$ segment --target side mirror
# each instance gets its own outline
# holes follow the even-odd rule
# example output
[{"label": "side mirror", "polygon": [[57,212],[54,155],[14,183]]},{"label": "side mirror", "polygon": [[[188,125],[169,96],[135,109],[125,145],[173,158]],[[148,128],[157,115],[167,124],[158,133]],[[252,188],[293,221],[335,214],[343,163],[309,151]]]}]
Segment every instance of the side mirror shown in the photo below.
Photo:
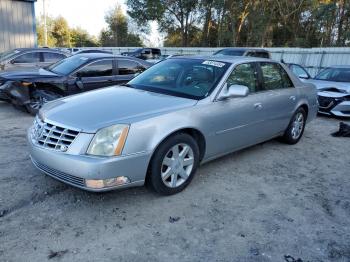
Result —
[{"label": "side mirror", "polygon": [[84,85],[80,78],[77,78],[76,82],[75,82],[79,89],[82,89],[80,90],[84,89]]},{"label": "side mirror", "polygon": [[249,89],[247,86],[239,85],[232,85],[228,87],[226,83],[226,85],[218,98],[220,100],[228,99],[226,98],[242,97],[246,97],[249,93]]},{"label": "side mirror", "polygon": [[298,77],[304,79],[309,79],[309,76],[305,73],[301,73],[303,74],[299,74]]}]

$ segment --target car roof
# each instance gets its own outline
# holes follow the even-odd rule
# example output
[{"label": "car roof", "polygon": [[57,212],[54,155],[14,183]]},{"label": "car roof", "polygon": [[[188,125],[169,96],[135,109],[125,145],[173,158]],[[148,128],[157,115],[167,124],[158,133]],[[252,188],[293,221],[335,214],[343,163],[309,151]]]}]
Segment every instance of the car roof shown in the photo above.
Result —
[{"label": "car roof", "polygon": [[348,69],[346,68],[350,69],[350,65],[334,65],[326,67],[329,68],[341,68]]},{"label": "car roof", "polygon": [[197,56],[178,56],[169,58],[169,60],[172,59],[193,59],[210,60],[224,62],[232,63],[245,62],[270,62],[272,61],[278,63],[280,62],[272,60],[271,59],[254,57],[246,56],[224,56],[226,55],[220,56],[199,56],[195,55]]},{"label": "car roof", "polygon": [[[79,53],[72,56],[77,57],[84,57],[89,59],[102,58],[113,58],[118,56],[112,54],[106,53]],[[121,56],[119,57],[123,57],[125,56]]]},{"label": "car roof", "polygon": [[147,62],[147,61],[133,57],[120,55],[116,55],[105,53],[84,53],[80,54],[76,54],[70,57],[79,57],[86,58],[90,61],[91,60],[105,58],[121,58],[123,59],[136,61],[146,65],[151,64]]},{"label": "car roof", "polygon": [[232,47],[228,48],[223,48],[217,51],[225,50],[240,51],[260,51],[269,52],[268,50],[261,48],[252,48],[236,47]]},{"label": "car roof", "polygon": [[19,52],[28,51],[41,51],[56,52],[67,53],[64,51],[59,49],[47,48],[16,48],[13,50],[21,51]]}]

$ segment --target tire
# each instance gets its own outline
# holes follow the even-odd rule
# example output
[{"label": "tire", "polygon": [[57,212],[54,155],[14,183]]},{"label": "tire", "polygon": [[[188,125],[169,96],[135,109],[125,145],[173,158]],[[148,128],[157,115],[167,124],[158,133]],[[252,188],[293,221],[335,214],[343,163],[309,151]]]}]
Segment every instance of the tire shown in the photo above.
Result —
[{"label": "tire", "polygon": [[294,114],[283,136],[282,137],[282,141],[288,144],[292,145],[298,143],[302,136],[305,128],[307,114],[303,108],[298,108]]},{"label": "tire", "polygon": [[31,95],[30,102],[31,103],[26,104],[25,107],[28,113],[29,113],[32,115],[36,115],[40,109],[44,104],[48,102],[59,98],[62,97],[62,96],[56,93],[50,91],[40,90],[34,90]]},{"label": "tire", "polygon": [[[193,178],[199,164],[199,148],[197,143],[193,137],[184,133],[179,133],[172,136],[162,143],[157,149],[152,157],[146,183],[156,192],[163,195],[170,195],[178,193],[186,188]],[[176,152],[176,147],[178,151],[178,155]]]}]

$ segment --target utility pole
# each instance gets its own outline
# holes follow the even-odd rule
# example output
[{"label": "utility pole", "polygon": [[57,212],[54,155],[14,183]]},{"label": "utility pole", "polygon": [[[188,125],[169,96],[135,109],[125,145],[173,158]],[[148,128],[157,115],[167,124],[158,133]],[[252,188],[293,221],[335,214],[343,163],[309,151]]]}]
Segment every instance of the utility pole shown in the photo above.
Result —
[{"label": "utility pole", "polygon": [[47,21],[46,6],[46,0],[43,0],[43,10],[44,26],[44,45],[46,46],[48,45],[47,43],[48,37],[47,33],[48,35],[47,25]]}]

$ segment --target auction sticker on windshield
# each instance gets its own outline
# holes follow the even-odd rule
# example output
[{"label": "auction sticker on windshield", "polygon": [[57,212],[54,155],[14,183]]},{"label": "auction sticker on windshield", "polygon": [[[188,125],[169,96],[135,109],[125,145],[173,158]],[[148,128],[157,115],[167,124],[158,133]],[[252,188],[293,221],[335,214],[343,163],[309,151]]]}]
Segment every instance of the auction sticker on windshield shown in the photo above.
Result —
[{"label": "auction sticker on windshield", "polygon": [[221,68],[225,66],[225,63],[213,61],[209,61],[207,60],[205,61],[201,64],[210,65]]}]

